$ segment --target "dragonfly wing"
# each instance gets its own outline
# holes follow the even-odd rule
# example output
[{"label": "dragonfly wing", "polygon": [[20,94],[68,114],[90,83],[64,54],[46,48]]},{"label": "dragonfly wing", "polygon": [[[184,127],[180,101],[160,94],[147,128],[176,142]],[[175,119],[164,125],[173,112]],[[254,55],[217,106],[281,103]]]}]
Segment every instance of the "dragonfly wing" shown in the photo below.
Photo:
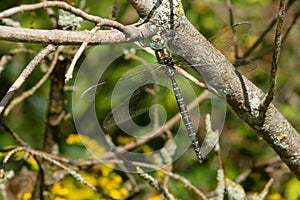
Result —
[{"label": "dragonfly wing", "polygon": [[[144,91],[149,86],[157,83],[161,84],[163,80],[166,84],[169,78],[164,74],[164,70],[157,64],[153,64],[149,65],[144,65],[136,67],[126,72],[123,76],[118,79],[111,81],[102,82],[96,85],[92,86],[83,92],[82,97],[84,100],[89,99],[97,99],[96,104],[104,104],[105,101],[111,105],[111,110],[108,115],[104,117],[103,128],[108,131],[112,130],[117,126],[128,133],[133,132],[141,128],[132,121],[132,118],[136,117],[148,111],[152,105],[151,100],[151,102],[145,100],[144,96],[150,93]],[[103,95],[109,96],[105,99],[103,99]],[[109,89],[106,88],[109,86]],[[109,94],[106,93],[109,91]]]},{"label": "dragonfly wing", "polygon": [[234,42],[234,38],[235,36],[240,40],[244,38],[248,32],[251,27],[251,24],[248,22],[241,22],[234,24],[235,25],[225,27],[223,30],[208,40],[215,46],[215,47],[221,51],[225,50],[224,51],[233,46]]},{"label": "dragonfly wing", "polygon": [[91,86],[87,89],[81,94],[81,99],[85,101],[92,101],[94,100],[96,95],[101,91],[112,91],[116,83],[123,84],[125,85],[132,81],[145,80],[145,81],[157,78],[157,76],[160,76],[158,70],[160,68],[158,64],[147,64],[149,65],[144,65],[133,68],[121,76],[105,81],[103,81],[97,84]]},{"label": "dragonfly wing", "polygon": [[238,41],[243,40],[246,36],[248,32],[252,25],[248,22],[240,22],[230,26],[229,26],[225,28],[219,33],[210,39],[210,40],[214,46],[224,54],[228,59],[232,61],[233,59],[233,64],[237,69],[243,73],[247,73],[255,69],[257,65],[253,62],[245,59],[236,59],[234,53],[234,49],[235,37],[236,37]]}]

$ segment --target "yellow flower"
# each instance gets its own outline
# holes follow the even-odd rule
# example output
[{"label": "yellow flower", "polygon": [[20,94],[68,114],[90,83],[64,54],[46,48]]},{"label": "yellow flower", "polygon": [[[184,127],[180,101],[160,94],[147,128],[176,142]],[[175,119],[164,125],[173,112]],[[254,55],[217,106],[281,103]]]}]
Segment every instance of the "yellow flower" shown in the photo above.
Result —
[{"label": "yellow flower", "polygon": [[105,177],[101,177],[99,180],[99,184],[102,188],[106,188],[106,187],[109,182],[109,178]]},{"label": "yellow flower", "polygon": [[266,200],[284,200],[284,198],[282,198],[282,196],[280,194],[276,193],[272,194],[271,194],[267,196]]},{"label": "yellow flower", "polygon": [[70,134],[66,140],[67,145],[68,144],[79,145],[85,145],[88,151],[94,155],[95,156],[99,156],[103,154],[104,150],[101,146],[98,145],[97,141],[86,136],[78,134]]},{"label": "yellow flower", "polygon": [[128,190],[127,189],[123,187],[123,188],[120,189],[120,193],[124,196],[128,195]]},{"label": "yellow flower", "polygon": [[26,160],[28,164],[30,164],[31,169],[35,171],[38,171],[39,170],[39,166],[37,162],[34,158],[35,157],[31,156]]},{"label": "yellow flower", "polygon": [[150,200],[160,200],[160,198],[161,200],[160,195],[157,195],[153,196],[147,199]]},{"label": "yellow flower", "polygon": [[93,185],[96,185],[97,183],[97,177],[96,179],[95,175],[87,173],[88,172],[82,171],[81,170],[80,174],[86,181]]},{"label": "yellow flower", "polygon": [[76,134],[70,134],[66,140],[66,143],[69,144],[82,144],[82,142],[80,136]]},{"label": "yellow flower", "polygon": [[65,196],[69,194],[69,190],[63,187],[62,186],[60,183],[56,183],[52,186],[51,191],[51,193],[61,196]]},{"label": "yellow flower", "polygon": [[118,184],[122,182],[122,179],[120,175],[116,174],[112,174],[111,178],[113,182],[118,183]]},{"label": "yellow flower", "polygon": [[111,164],[112,165],[108,164],[103,165],[101,166],[102,172],[102,176],[106,177],[110,175],[108,174],[111,174],[113,169],[113,165]]},{"label": "yellow flower", "polygon": [[166,175],[162,172],[158,171],[156,171],[156,175],[159,177],[164,177]]},{"label": "yellow flower", "polygon": [[26,200],[30,200],[32,195],[30,194],[32,193],[26,192],[25,193],[21,194],[23,193],[18,193],[18,198],[21,199]]},{"label": "yellow flower", "polygon": [[54,200],[66,200],[66,198],[59,197],[55,197]]},{"label": "yellow flower", "polygon": [[111,190],[109,194],[111,194],[109,195],[116,199],[121,199],[122,197],[121,193],[117,190],[115,189],[113,190]]}]

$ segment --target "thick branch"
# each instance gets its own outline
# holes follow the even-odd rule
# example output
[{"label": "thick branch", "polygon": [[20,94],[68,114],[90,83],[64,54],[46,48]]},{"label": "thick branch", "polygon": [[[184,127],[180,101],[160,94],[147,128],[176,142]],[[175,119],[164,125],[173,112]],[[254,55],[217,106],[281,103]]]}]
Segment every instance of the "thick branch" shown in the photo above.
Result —
[{"label": "thick branch", "polygon": [[[46,44],[51,44],[64,45],[66,44],[81,45],[89,35],[89,31],[75,31],[53,30],[41,30],[25,28],[17,28],[4,26],[0,26],[0,40],[12,41],[17,42],[41,43]],[[149,24],[145,24],[137,27],[134,25],[126,26],[126,31],[130,33],[130,35],[126,35],[118,30],[98,30],[89,41],[89,44],[95,45],[96,44],[107,44],[120,43],[124,42],[137,40],[144,37],[148,36],[150,28],[149,29]]]},{"label": "thick branch", "polygon": [[217,50],[195,29],[185,17],[182,16],[181,23],[185,25],[178,28],[178,32],[173,41],[174,48],[183,55],[190,63],[195,64],[200,67],[197,68],[207,83],[217,88],[222,88],[218,90],[226,97],[226,100],[236,114],[251,127],[257,131],[267,143],[269,143],[281,158],[289,167],[294,172],[298,179],[300,179],[300,135],[272,104],[268,107],[264,121],[259,121],[259,106],[264,98],[265,94],[246,78],[237,71],[235,69],[229,61]]}]

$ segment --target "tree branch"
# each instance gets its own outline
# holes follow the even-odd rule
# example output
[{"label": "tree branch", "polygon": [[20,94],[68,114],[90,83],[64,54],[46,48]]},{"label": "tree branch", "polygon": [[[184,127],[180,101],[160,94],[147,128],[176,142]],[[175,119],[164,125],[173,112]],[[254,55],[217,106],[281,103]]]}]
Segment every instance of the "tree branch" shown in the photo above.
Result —
[{"label": "tree branch", "polygon": [[[46,30],[23,28],[19,28],[3,26],[0,26],[0,40],[3,40],[16,42],[39,43],[47,44],[66,45],[81,45],[86,39],[90,33],[89,31],[75,31],[53,30]],[[126,35],[118,30],[100,30],[96,31],[90,39],[88,43],[92,45],[103,44],[108,44],[119,43],[138,40],[142,38],[147,37],[151,34],[150,29],[150,23],[136,27],[135,25],[130,25],[126,26],[126,31],[130,33],[130,35]]]},{"label": "tree branch", "polygon": [[[300,135],[272,104],[268,107],[263,123],[259,119],[259,106],[265,97],[264,93],[246,78],[237,71],[235,69],[230,62],[203,37],[190,23],[184,16],[180,22],[184,25],[184,29],[178,28],[179,36],[175,37],[172,44],[175,49],[187,58],[189,62],[201,67],[197,68],[208,83],[208,84],[220,89],[217,91],[223,94],[226,100],[236,114],[252,128],[258,132],[266,142],[268,142],[281,158],[289,167],[300,180],[300,150],[299,146],[300,142]],[[187,38],[193,38],[189,42],[187,42]]]},{"label": "tree branch", "polygon": [[47,46],[37,54],[34,58],[27,66],[22,72],[18,78],[14,83],[9,89],[5,96],[1,99],[0,104],[0,114],[2,113],[4,109],[8,102],[18,89],[19,89],[26,79],[32,72],[35,68],[41,61],[43,59],[48,55],[53,52],[56,48],[56,46],[50,44]]}]

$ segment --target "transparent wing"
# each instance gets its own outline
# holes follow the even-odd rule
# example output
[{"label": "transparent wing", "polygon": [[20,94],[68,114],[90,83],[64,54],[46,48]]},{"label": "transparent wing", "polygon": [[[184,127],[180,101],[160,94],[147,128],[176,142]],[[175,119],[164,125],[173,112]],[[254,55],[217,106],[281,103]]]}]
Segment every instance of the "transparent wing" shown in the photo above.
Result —
[{"label": "transparent wing", "polygon": [[227,49],[233,46],[235,38],[235,37],[239,39],[237,40],[241,40],[246,37],[246,36],[248,32],[251,27],[251,24],[248,22],[241,22],[234,24],[235,25],[225,27],[223,30],[211,38],[209,39],[214,46],[221,51],[229,50]]},{"label": "transparent wing", "polygon": [[154,84],[167,84],[168,78],[164,73],[164,71],[159,64],[151,64],[149,65],[144,65],[133,68],[120,77],[94,85],[90,87],[82,93],[81,98],[87,101],[95,101],[96,110],[104,104],[109,104],[110,112],[105,116],[103,116],[103,111],[100,111],[103,118],[99,120],[103,121],[102,125],[104,129],[110,132],[117,127],[123,130],[131,130],[125,132],[133,132],[141,128],[133,123],[132,119],[145,113],[147,113],[154,103],[154,95],[147,90],[153,90]]},{"label": "transparent wing", "polygon": [[229,26],[225,28],[219,33],[211,38],[210,39],[210,40],[214,46],[224,54],[233,64],[237,69],[243,73],[246,73],[251,71],[255,69],[257,65],[253,62],[249,60],[245,59],[236,59],[235,56],[234,44],[236,43],[236,44],[244,40],[247,35],[248,32],[252,25],[248,22],[240,22],[230,26]]},{"label": "transparent wing", "polygon": [[147,64],[149,65],[144,65],[133,68],[121,76],[105,81],[103,81],[97,84],[91,86],[84,91],[81,95],[81,99],[89,101],[94,100],[95,96],[96,95],[101,91],[108,91],[113,90],[113,89],[116,84],[116,83],[123,84],[125,85],[130,83],[131,82],[137,82],[143,80],[145,80],[145,82],[152,80],[154,81],[163,73],[162,70],[157,70],[161,67],[157,64]]}]

